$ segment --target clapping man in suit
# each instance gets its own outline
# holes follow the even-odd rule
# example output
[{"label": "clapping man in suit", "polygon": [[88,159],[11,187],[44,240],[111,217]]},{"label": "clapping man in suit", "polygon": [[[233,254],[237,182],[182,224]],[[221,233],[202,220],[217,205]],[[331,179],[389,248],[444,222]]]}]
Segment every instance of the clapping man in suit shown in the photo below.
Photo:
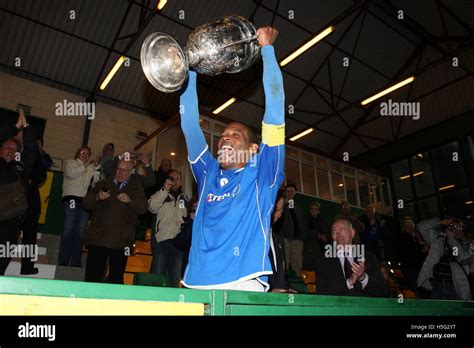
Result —
[{"label": "clapping man in suit", "polygon": [[332,237],[334,241],[332,245],[327,245],[324,256],[317,265],[317,293],[327,295],[354,296],[383,297],[387,295],[387,286],[381,271],[377,260],[373,254],[366,252],[363,245],[357,245],[353,244],[353,240],[355,231],[350,221],[342,219],[336,219],[331,228]]}]

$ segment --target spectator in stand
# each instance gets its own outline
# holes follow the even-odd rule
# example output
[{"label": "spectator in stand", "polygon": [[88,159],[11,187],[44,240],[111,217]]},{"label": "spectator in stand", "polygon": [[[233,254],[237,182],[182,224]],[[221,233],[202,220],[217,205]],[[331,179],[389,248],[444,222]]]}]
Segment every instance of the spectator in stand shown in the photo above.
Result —
[{"label": "spectator in stand", "polygon": [[161,163],[157,171],[154,172],[155,178],[155,187],[154,192],[161,190],[166,179],[172,167],[171,159],[165,158],[161,161]]},{"label": "spectator in stand", "polygon": [[306,233],[306,237],[304,241],[303,254],[303,267],[305,270],[314,271],[318,259],[323,256],[326,244],[332,244],[332,242],[327,223],[320,215],[320,204],[317,202],[311,202],[309,212],[306,216],[305,223]]},{"label": "spectator in stand", "polygon": [[103,146],[101,155],[100,160],[101,175],[100,179],[103,180],[110,176],[114,174],[114,167],[116,164],[114,161],[114,157],[115,147],[113,143],[108,143]]},{"label": "spectator in stand", "polygon": [[182,253],[182,257],[181,278],[183,278],[189,259],[189,254],[192,242],[192,229],[196,208],[196,199],[192,198],[187,205],[187,215],[184,219],[184,221],[181,226],[180,230],[176,236],[173,240],[174,246],[179,249]]},{"label": "spectator in stand", "polygon": [[[126,152],[120,155],[114,157],[106,163],[108,169],[104,172],[107,174],[107,178],[116,172],[117,165],[119,161],[123,160],[132,162],[133,167],[132,172],[132,176],[134,180],[139,182],[143,187],[146,190],[154,186],[155,184],[155,176],[151,165],[147,156],[143,154],[131,151],[132,152]],[[139,173],[141,166],[144,171],[143,175]]]},{"label": "spectator in stand", "polygon": [[153,194],[148,201],[148,208],[150,212],[157,215],[154,231],[151,241],[153,256],[151,269],[151,273],[168,273],[174,287],[178,287],[180,279],[181,269],[182,253],[174,244],[173,238],[177,235],[186,215],[186,205],[188,200],[185,194],[181,190],[182,181],[181,174],[175,170],[171,170],[168,177],[160,190]]},{"label": "spectator in stand", "polygon": [[[132,177],[136,180],[143,186],[144,190],[154,187],[156,182],[152,166],[149,162],[148,156],[142,153],[136,155],[137,157],[135,161]],[[143,174],[140,174],[140,169],[143,169]]]},{"label": "spectator in stand", "polygon": [[303,221],[304,210],[296,203],[295,196],[297,188],[295,184],[291,183],[286,186],[285,193],[285,203],[282,218],[282,226],[279,231],[280,235],[284,241],[286,260],[286,266],[291,268],[298,276],[302,269],[303,263],[303,241],[305,237],[305,227]]},{"label": "spectator in stand", "polygon": [[317,293],[325,295],[352,296],[359,296],[382,297],[387,296],[387,285],[380,269],[379,263],[374,255],[366,251],[361,255],[364,249],[356,247],[353,243],[353,239],[355,235],[355,230],[349,220],[340,219],[336,219],[331,228],[332,236],[337,248],[330,255],[326,254],[321,259],[317,266]]},{"label": "spectator in stand", "polygon": [[430,250],[423,264],[417,280],[417,285],[433,292],[430,296],[434,299],[459,300],[470,301],[472,297],[469,281],[469,270],[471,263],[472,254],[471,243],[465,239],[463,231],[464,227],[463,223],[456,219],[447,219],[440,221],[437,218],[423,221],[418,224],[419,231],[427,242],[431,242]]},{"label": "spectator in stand", "polygon": [[341,202],[340,209],[340,213],[338,214],[334,217],[334,221],[338,220],[336,219],[341,219],[350,221],[352,225],[355,230],[355,235],[353,241],[354,244],[359,244],[361,243],[360,236],[364,229],[364,225],[355,215],[351,213],[349,204],[346,200],[342,200]]},{"label": "spectator in stand", "polygon": [[270,248],[269,255],[272,267],[273,274],[269,276],[268,281],[269,281],[270,291],[280,293],[288,292],[297,293],[291,286],[286,276],[285,257],[285,248],[283,239],[277,233],[281,227],[282,223],[281,217],[284,209],[284,198],[283,194],[279,194],[277,197],[274,210],[272,215],[272,219],[270,237]]},{"label": "spectator in stand", "polygon": [[96,166],[92,161],[90,148],[86,146],[82,146],[77,151],[73,159],[67,160],[65,164],[62,191],[62,202],[64,213],[64,223],[60,243],[58,261],[58,265],[65,266],[82,267],[81,259],[84,240],[84,234],[89,217],[83,206],[83,199],[86,195],[89,187],[93,178]]},{"label": "spectator in stand", "polygon": [[[38,154],[38,145],[33,136],[32,131],[28,125],[26,118],[22,109],[20,109],[18,119],[16,124],[0,130],[0,244],[5,250],[8,245],[16,244],[20,225],[23,221],[27,210],[26,187],[32,176],[34,167]],[[7,267],[11,260],[10,255],[0,255],[0,275],[4,275]],[[23,129],[23,151],[17,140],[12,138]]]},{"label": "spectator in stand", "polygon": [[429,247],[423,239],[421,235],[417,230],[414,221],[410,219],[406,219],[403,224],[401,237],[400,238],[400,253],[401,269],[407,284],[410,290],[416,291],[417,287],[416,284],[418,275],[429,250]]},{"label": "spectator in stand", "polygon": [[127,257],[131,255],[131,251],[135,240],[136,227],[138,220],[138,216],[146,211],[147,203],[142,185],[132,177],[133,161],[120,160],[117,165],[115,177],[110,177],[97,183],[93,189],[88,192],[83,201],[85,210],[92,211],[91,221],[87,229],[85,241],[88,247],[88,254],[85,275],[85,282],[102,282],[108,264],[108,282],[118,284],[123,284],[123,277],[127,262]]},{"label": "spectator in stand", "polygon": [[360,219],[364,227],[363,231],[360,235],[360,239],[361,243],[365,245],[368,251],[374,254],[380,262],[384,259],[383,242],[382,237],[382,229],[386,223],[382,220],[382,222],[376,214],[376,210],[373,204],[369,204],[366,209],[366,213]]},{"label": "spectator in stand", "polygon": [[[37,139],[38,151],[31,177],[28,183],[26,192],[27,196],[28,208],[25,220],[22,227],[23,235],[22,240],[22,244],[28,246],[28,248],[34,248],[37,242],[37,236],[38,222],[41,212],[41,202],[39,188],[46,179],[47,176],[46,171],[52,164],[52,159],[43,149],[43,139]],[[31,257],[23,257],[21,264],[21,274],[38,274],[38,268],[34,267],[33,259],[35,259],[37,255],[28,255]]]}]

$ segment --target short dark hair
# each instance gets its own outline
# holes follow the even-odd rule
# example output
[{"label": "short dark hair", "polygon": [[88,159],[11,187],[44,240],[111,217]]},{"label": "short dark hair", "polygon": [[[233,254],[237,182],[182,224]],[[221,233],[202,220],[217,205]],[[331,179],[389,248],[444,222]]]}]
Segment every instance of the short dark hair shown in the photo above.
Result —
[{"label": "short dark hair", "polygon": [[254,130],[247,126],[246,125],[249,141],[252,144],[257,144],[258,146],[258,139],[256,134]]},{"label": "short dark hair", "polygon": [[92,153],[90,147],[86,146],[81,146],[76,152],[75,156],[73,157],[76,159],[78,159],[81,151],[84,150],[88,150],[90,155],[92,155]]},{"label": "short dark hair", "polygon": [[296,184],[295,184],[291,182],[292,183],[288,183],[285,188],[286,189],[290,188],[288,187],[292,187],[296,190],[294,191],[297,191],[297,187]]},{"label": "short dark hair", "polygon": [[314,201],[310,203],[310,207],[312,206],[316,206],[319,210],[320,208],[321,207],[319,202]]},{"label": "short dark hair", "polygon": [[173,169],[171,169],[168,173],[168,175],[173,172],[178,174],[179,175],[179,179],[182,180],[182,175],[180,171]]}]

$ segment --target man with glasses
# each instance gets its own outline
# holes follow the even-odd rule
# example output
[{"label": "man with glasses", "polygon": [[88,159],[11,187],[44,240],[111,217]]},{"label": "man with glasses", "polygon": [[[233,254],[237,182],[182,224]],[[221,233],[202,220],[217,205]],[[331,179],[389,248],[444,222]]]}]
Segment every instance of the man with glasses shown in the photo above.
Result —
[{"label": "man with glasses", "polygon": [[136,227],[139,215],[147,211],[147,202],[142,185],[131,177],[133,166],[133,161],[122,160],[118,162],[115,176],[99,182],[88,192],[83,201],[84,209],[92,211],[92,216],[86,233],[85,242],[88,247],[88,253],[85,277],[85,281],[94,282],[101,282],[106,271],[107,261],[109,266],[108,279],[109,283],[123,284],[123,276],[126,267],[127,257],[131,255],[131,250],[135,241]]},{"label": "man with glasses", "polygon": [[424,238],[431,247],[418,276],[417,285],[427,290],[432,291],[431,298],[435,299],[458,300],[471,300],[472,296],[469,281],[469,276],[472,254],[471,243],[464,238],[464,225],[459,219],[450,219],[440,220],[436,219],[421,221],[417,226],[420,232]]},{"label": "man with glasses", "polygon": [[333,243],[332,245],[327,245],[323,258],[320,259],[317,265],[317,293],[324,295],[351,296],[358,296],[381,297],[387,296],[388,288],[380,269],[378,261],[374,255],[366,251],[363,245],[356,245],[352,243],[355,235],[355,230],[349,220],[341,219],[336,219],[331,228]]}]

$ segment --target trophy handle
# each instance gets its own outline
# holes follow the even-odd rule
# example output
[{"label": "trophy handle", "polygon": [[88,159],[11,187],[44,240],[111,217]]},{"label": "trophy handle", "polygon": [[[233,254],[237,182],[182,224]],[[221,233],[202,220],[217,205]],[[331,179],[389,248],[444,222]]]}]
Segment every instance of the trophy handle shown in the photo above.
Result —
[{"label": "trophy handle", "polygon": [[220,49],[226,48],[234,45],[244,43],[248,43],[250,42],[258,39],[258,35],[254,35],[254,36],[240,40],[236,41],[226,45],[220,47]]}]

